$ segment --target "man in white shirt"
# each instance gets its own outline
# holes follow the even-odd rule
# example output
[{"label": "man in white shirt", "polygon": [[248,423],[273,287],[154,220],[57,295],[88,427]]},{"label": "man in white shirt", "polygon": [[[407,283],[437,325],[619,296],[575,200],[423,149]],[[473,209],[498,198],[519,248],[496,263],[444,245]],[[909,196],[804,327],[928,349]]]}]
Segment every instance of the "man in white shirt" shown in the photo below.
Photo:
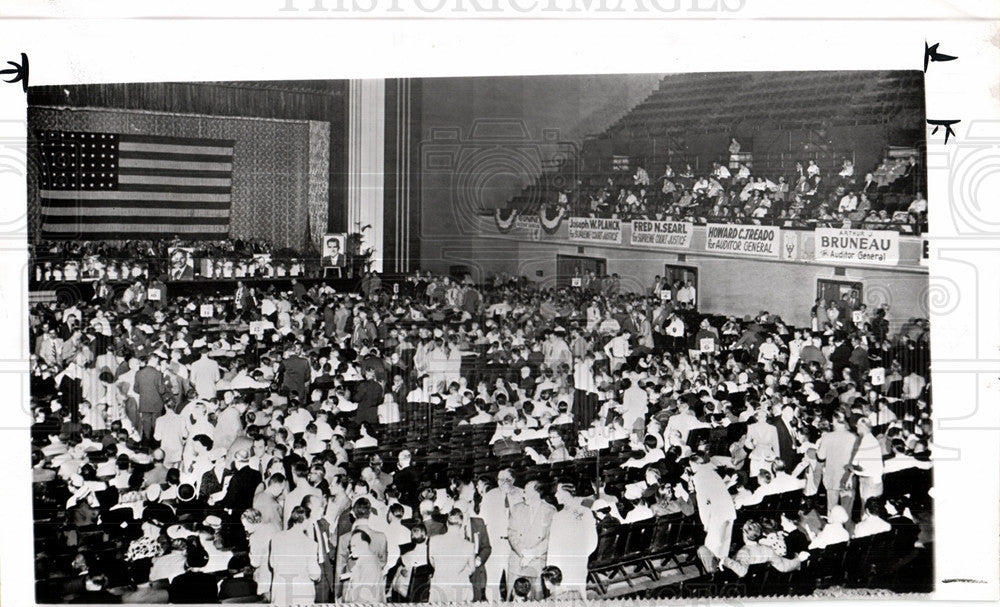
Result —
[{"label": "man in white shirt", "polygon": [[624,330],[619,330],[618,334],[606,343],[603,350],[610,360],[610,367],[612,372],[616,372],[625,362],[631,351],[627,334]]},{"label": "man in white shirt", "polygon": [[677,299],[678,304],[685,308],[694,307],[696,303],[696,292],[692,283],[688,281],[678,290]]},{"label": "man in white shirt", "polygon": [[714,168],[712,174],[715,177],[719,179],[727,179],[731,177],[731,174],[727,167],[718,163],[714,163]]},{"label": "man in white shirt", "polygon": [[155,422],[153,438],[160,442],[160,447],[164,453],[164,466],[168,468],[177,467],[182,458],[187,430],[183,418],[171,406],[164,407],[164,412]]},{"label": "man in white shirt", "polygon": [[672,432],[676,431],[680,433],[682,441],[686,443],[691,430],[698,428],[709,427],[709,424],[699,421],[695,415],[691,413],[689,404],[685,401],[679,401],[677,405],[678,411],[668,419],[664,433],[664,438],[665,442],[669,443],[669,438]]},{"label": "man in white shirt", "polygon": [[921,192],[917,192],[915,199],[911,203],[906,211],[912,215],[919,215],[927,212],[928,204],[926,199]]},{"label": "man in white shirt", "polygon": [[808,165],[806,169],[806,173],[808,177],[812,178],[820,175],[820,167],[816,164],[814,160],[810,159],[808,162]]},{"label": "man in white shirt", "polygon": [[189,378],[196,390],[199,397],[208,400],[214,399],[217,395],[217,383],[221,378],[221,371],[217,362],[209,356],[208,348],[203,348],[199,359],[192,363]]},{"label": "man in white shirt", "polygon": [[856,210],[858,205],[858,196],[853,191],[849,191],[840,200],[838,208],[838,212],[842,214],[850,213]]},{"label": "man in white shirt", "polygon": [[623,379],[621,383],[627,387],[623,392],[622,400],[622,404],[619,410],[623,419],[623,425],[631,434],[639,423],[645,426],[645,417],[648,411],[648,396],[645,390],[639,386],[637,378],[632,377]]}]

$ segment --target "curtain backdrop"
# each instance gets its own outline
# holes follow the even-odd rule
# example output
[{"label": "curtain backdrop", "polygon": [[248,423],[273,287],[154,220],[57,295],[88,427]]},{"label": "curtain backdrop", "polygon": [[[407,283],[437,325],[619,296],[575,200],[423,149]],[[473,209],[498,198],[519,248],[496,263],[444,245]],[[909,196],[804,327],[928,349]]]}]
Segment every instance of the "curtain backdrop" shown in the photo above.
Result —
[{"label": "curtain backdrop", "polygon": [[[28,191],[29,235],[32,240],[37,238],[39,223],[37,131],[41,129],[218,138],[235,140],[230,238],[259,238],[269,240],[276,247],[305,248],[310,239],[307,228],[311,166],[310,157],[311,152],[310,123],[302,121],[186,115],[144,111],[75,109],[40,107],[30,107],[28,112],[29,142]],[[329,162],[329,140],[327,136],[325,157],[322,156],[322,144],[317,142],[317,153]],[[317,185],[316,200],[322,195],[322,186]],[[325,229],[326,223],[324,219],[320,225]]]}]

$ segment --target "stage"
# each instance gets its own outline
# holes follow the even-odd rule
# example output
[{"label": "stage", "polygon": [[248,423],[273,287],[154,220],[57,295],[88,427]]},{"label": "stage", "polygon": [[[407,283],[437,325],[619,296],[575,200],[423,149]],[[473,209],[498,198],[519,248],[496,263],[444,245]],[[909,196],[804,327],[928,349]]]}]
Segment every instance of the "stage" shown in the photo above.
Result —
[{"label": "stage", "polygon": [[[278,292],[290,290],[293,278],[308,289],[317,284],[325,284],[340,292],[360,292],[361,277],[343,278],[301,277],[245,278],[220,278],[165,282],[167,298],[180,296],[207,295],[225,296],[235,294],[237,283],[241,281],[247,286],[256,289],[258,293],[272,289]],[[68,304],[83,301],[88,301],[93,298],[96,281],[30,281],[28,289],[29,303],[38,303],[56,301]],[[118,296],[134,282],[134,280],[122,281],[108,281]],[[397,278],[381,276],[383,289],[391,289]]]}]

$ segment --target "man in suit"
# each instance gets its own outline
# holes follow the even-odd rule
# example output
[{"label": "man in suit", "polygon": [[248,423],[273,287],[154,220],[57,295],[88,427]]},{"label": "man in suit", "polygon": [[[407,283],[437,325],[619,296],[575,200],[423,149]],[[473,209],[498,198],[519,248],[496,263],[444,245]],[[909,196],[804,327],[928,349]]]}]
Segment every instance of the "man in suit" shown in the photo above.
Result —
[{"label": "man in suit", "polygon": [[338,539],[334,577],[335,597],[342,595],[344,574],[349,572],[353,561],[350,557],[349,547],[351,535],[357,530],[362,530],[371,538],[370,546],[384,570],[388,552],[388,542],[386,536],[379,531],[373,530],[369,525],[369,519],[371,515],[371,502],[366,498],[362,497],[355,501],[351,511],[354,521],[350,530],[340,535]]},{"label": "man in suit", "polygon": [[346,259],[342,249],[340,239],[336,237],[330,237],[326,239],[325,248],[327,252],[323,259],[323,263],[324,267],[332,267],[343,268],[346,263]]},{"label": "man in suit", "polygon": [[356,423],[372,427],[378,424],[378,407],[384,400],[384,391],[382,386],[376,379],[376,371],[372,368],[365,368],[364,373],[364,380],[357,387],[354,395],[358,405],[355,417]]},{"label": "man in suit", "polygon": [[306,508],[309,514],[306,523],[306,534],[316,542],[319,551],[318,558],[321,571],[320,579],[316,583],[316,603],[323,603],[330,602],[334,586],[334,561],[337,546],[335,532],[325,517],[328,503],[327,497],[322,494],[307,494],[302,501],[302,506]]},{"label": "man in suit", "polygon": [[146,442],[152,441],[155,422],[164,413],[164,396],[167,392],[162,372],[153,365],[154,357],[148,356],[143,360],[144,366],[135,373],[134,390],[139,396],[138,406],[140,415],[142,439]]},{"label": "man in suit", "polygon": [[250,466],[250,454],[248,449],[241,449],[235,453],[234,460],[235,471],[231,476],[224,496],[215,501],[209,499],[209,504],[230,511],[234,521],[238,523],[240,517],[245,510],[252,508],[256,490],[262,481],[261,473]]},{"label": "man in suit", "polygon": [[189,252],[183,249],[178,248],[173,250],[170,255],[170,261],[171,265],[170,276],[171,280],[191,280],[194,278],[192,261]]},{"label": "man in suit", "polygon": [[824,433],[819,440],[817,452],[818,459],[824,462],[823,483],[827,493],[827,512],[832,511],[833,507],[839,504],[850,514],[854,499],[853,490],[843,488],[845,475],[853,457],[855,446],[858,440],[856,435],[849,430],[847,419],[841,411],[836,411],[833,416],[833,431]]},{"label": "man in suit", "polygon": [[782,461],[785,471],[790,471],[794,470],[800,460],[800,456],[796,450],[795,434],[792,425],[792,421],[795,416],[795,408],[786,404],[781,410],[780,416],[772,418],[770,422],[777,430],[779,452],[777,457]]},{"label": "man in suit", "polygon": [[250,289],[246,287],[243,281],[238,281],[236,293],[234,297],[234,301],[236,309],[241,311],[245,311],[255,306],[256,303]]},{"label": "man in suit", "polygon": [[261,513],[261,526],[274,525],[279,529],[284,529],[286,522],[282,520],[283,509],[281,500],[287,488],[286,477],[280,473],[275,473],[268,479],[266,488],[255,495],[252,502],[253,509]]},{"label": "man in suit", "polygon": [[309,361],[301,355],[301,347],[295,346],[289,350],[287,356],[282,362],[279,371],[282,375],[282,385],[290,391],[297,393],[299,399],[305,399],[308,394],[306,390],[311,377],[311,367]]},{"label": "man in suit", "polygon": [[486,600],[486,594],[487,578],[485,566],[492,552],[491,546],[485,522],[482,518],[471,513],[466,518],[464,528],[465,539],[473,543],[475,550],[474,569],[470,577],[472,584],[474,601]]},{"label": "man in suit", "polygon": [[512,592],[513,581],[520,577],[528,578],[532,585],[532,598],[541,600],[541,573],[546,563],[551,522],[556,510],[552,505],[542,500],[538,481],[529,481],[524,487],[524,502],[511,507],[508,536],[512,551],[507,572],[508,595]]}]

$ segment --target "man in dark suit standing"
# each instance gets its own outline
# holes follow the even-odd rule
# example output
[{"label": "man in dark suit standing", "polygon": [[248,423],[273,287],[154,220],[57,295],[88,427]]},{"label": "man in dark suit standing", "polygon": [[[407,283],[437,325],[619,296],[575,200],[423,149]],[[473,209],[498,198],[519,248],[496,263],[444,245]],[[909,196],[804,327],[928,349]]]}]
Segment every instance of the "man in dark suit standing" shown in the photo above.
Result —
[{"label": "man in dark suit standing", "polygon": [[783,464],[786,472],[791,473],[799,463],[800,456],[796,450],[796,445],[795,434],[791,424],[792,420],[795,416],[795,409],[791,406],[787,405],[782,408],[780,416],[772,418],[770,422],[776,429],[778,437],[779,457]]},{"label": "man in dark suit standing", "polygon": [[245,510],[252,508],[254,496],[257,488],[263,480],[260,472],[250,467],[250,454],[248,449],[241,449],[235,453],[234,458],[235,471],[230,479],[225,495],[213,504],[209,500],[209,504],[229,511],[234,520],[238,522],[240,517]]},{"label": "man in dark suit standing", "polygon": [[234,299],[236,309],[240,310],[242,312],[253,308],[256,304],[253,295],[248,287],[242,281],[238,281],[236,293]]},{"label": "man in dark suit standing", "polygon": [[370,500],[363,497],[356,500],[351,509],[351,513],[354,519],[350,530],[340,535],[337,543],[335,568],[333,574],[334,596],[338,597],[342,594],[343,588],[344,575],[350,571],[352,564],[349,548],[350,538],[356,529],[363,531],[371,538],[371,548],[384,570],[387,559],[388,549],[387,537],[381,532],[373,530],[369,525],[369,519],[372,513]]},{"label": "man in dark suit standing", "polygon": [[282,375],[282,386],[286,387],[289,391],[297,393],[300,400],[307,399],[307,385],[311,378],[311,367],[309,361],[301,355],[301,351],[300,347],[296,345],[289,349],[287,357],[282,362],[279,371]]},{"label": "man in dark suit standing", "polygon": [[144,366],[136,372],[134,382],[134,390],[139,396],[138,406],[140,415],[142,439],[145,443],[152,441],[155,422],[164,412],[164,396],[167,392],[162,372],[151,363],[156,359],[148,355],[143,361]]},{"label": "man in dark suit standing", "polygon": [[365,424],[370,427],[378,424],[377,408],[384,401],[384,391],[381,385],[377,382],[375,369],[367,368],[363,370],[365,379],[357,387],[355,397],[358,404],[355,419],[357,424]]},{"label": "man in dark suit standing", "polygon": [[475,568],[470,576],[473,589],[473,601],[479,601],[486,600],[487,577],[485,568],[485,564],[492,552],[487,530],[485,523],[482,518],[470,513],[465,522],[464,531],[465,539],[473,543],[475,547]]}]

